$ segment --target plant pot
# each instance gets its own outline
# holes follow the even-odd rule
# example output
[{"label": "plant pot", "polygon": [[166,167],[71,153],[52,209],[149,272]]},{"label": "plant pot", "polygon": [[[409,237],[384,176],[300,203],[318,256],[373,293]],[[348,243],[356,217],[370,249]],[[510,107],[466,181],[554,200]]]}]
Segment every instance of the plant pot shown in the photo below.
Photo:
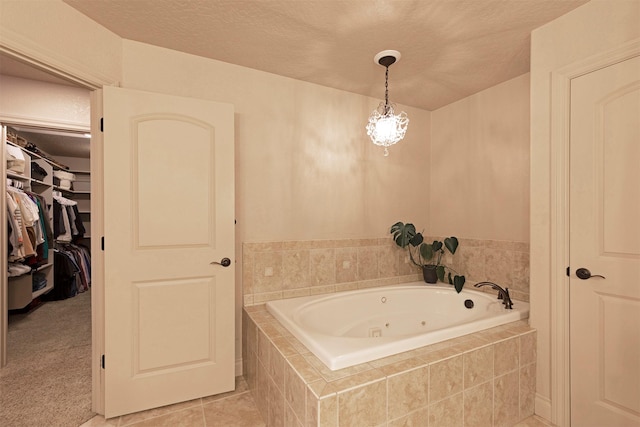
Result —
[{"label": "plant pot", "polygon": [[438,279],[436,271],[436,266],[434,265],[427,265],[422,267],[423,275],[423,277],[426,283],[430,283],[433,284],[437,283]]}]

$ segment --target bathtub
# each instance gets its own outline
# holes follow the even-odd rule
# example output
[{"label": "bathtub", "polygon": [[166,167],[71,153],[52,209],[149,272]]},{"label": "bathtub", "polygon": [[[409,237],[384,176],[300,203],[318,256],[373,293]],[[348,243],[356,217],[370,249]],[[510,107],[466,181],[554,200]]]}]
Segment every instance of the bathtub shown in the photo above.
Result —
[{"label": "bathtub", "polygon": [[496,295],[465,288],[459,295],[452,286],[443,284],[425,285],[422,281],[407,284],[267,302],[266,307],[269,312],[331,370],[340,369],[497,326],[503,324],[528,318],[530,304],[513,299],[513,310],[506,310]]}]

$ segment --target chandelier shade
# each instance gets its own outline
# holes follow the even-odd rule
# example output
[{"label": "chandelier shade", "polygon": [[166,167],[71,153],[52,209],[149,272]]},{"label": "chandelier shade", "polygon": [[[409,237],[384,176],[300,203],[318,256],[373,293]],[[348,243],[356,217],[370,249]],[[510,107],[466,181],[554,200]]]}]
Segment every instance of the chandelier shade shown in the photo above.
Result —
[{"label": "chandelier shade", "polygon": [[384,155],[388,156],[389,152],[388,147],[395,144],[404,138],[408,126],[409,120],[407,114],[403,111],[395,115],[395,104],[389,103],[388,88],[388,76],[389,66],[396,62],[400,57],[399,51],[387,50],[379,53],[374,57],[374,61],[386,68],[385,75],[385,101],[380,104],[371,114],[366,128],[367,134],[375,145],[384,147]]}]

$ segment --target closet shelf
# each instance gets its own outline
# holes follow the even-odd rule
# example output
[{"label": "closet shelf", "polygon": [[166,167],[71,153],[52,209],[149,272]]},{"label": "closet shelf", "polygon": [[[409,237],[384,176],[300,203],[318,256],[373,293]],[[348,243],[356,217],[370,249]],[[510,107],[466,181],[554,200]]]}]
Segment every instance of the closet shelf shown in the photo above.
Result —
[{"label": "closet shelf", "polygon": [[42,181],[31,178],[31,183],[34,184],[48,187],[52,187],[52,184],[47,183]]},{"label": "closet shelf", "polygon": [[9,279],[16,279],[29,275],[33,274],[35,272],[47,269],[48,268],[53,267],[54,263],[47,263],[29,271],[17,276],[8,276]]},{"label": "closet shelf", "polygon": [[7,171],[7,177],[21,180],[28,181],[30,180],[30,178],[25,176],[24,175],[9,171]]},{"label": "closet shelf", "polygon": [[53,266],[53,263],[48,263],[43,265],[42,265],[33,270],[34,271],[40,271]]},{"label": "closet shelf", "polygon": [[46,293],[52,289],[53,289],[54,285],[53,283],[47,283],[47,285],[43,288],[36,291],[32,293],[32,298],[36,299],[35,298]]},{"label": "closet shelf", "polygon": [[47,162],[54,168],[62,170],[66,170],[66,167],[58,163],[54,160],[48,157],[46,157],[41,154],[36,153],[9,140],[5,138],[5,143],[11,145],[20,149],[26,153],[33,158],[41,159]]},{"label": "closet shelf", "polygon": [[89,191],[82,191],[72,190],[66,189],[56,185],[53,185],[53,188],[56,190],[66,193],[70,194],[81,195],[85,194],[89,195],[92,193]]}]

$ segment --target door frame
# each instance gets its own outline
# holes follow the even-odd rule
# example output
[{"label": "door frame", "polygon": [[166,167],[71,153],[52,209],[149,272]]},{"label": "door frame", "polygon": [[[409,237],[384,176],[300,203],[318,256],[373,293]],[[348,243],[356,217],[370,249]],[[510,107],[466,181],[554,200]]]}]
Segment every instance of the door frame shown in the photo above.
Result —
[{"label": "door frame", "polygon": [[[119,82],[110,81],[108,77],[92,70],[81,69],[75,62],[63,57],[53,58],[47,51],[14,37],[9,33],[0,42],[0,52],[9,57],[66,80],[91,91],[90,118],[92,137],[90,143],[91,156],[90,165],[92,173],[91,192],[100,196],[91,198],[92,221],[91,230],[92,240],[91,244],[92,260],[91,324],[92,336],[92,411],[100,414],[104,414],[104,373],[100,366],[101,355],[104,354],[104,263],[99,236],[103,236],[103,198],[102,135],[100,129],[101,97],[96,90],[106,86],[120,86]],[[7,311],[5,309],[0,317],[0,366],[4,366],[6,362]],[[50,128],[53,123],[45,123],[24,118],[10,118],[11,123],[30,125],[39,124]],[[0,293],[7,295],[7,281],[4,277],[0,282]]]},{"label": "door frame", "polygon": [[551,350],[550,354],[551,392],[551,421],[560,427],[571,425],[570,402],[570,358],[569,335],[570,328],[569,319],[569,277],[566,273],[566,269],[569,265],[569,161],[571,96],[570,89],[571,80],[581,76],[636,56],[640,56],[640,38],[624,44],[608,51],[597,54],[576,62],[552,72],[551,79],[550,161],[551,165],[550,188],[550,208],[551,213],[550,228],[550,338]]}]

